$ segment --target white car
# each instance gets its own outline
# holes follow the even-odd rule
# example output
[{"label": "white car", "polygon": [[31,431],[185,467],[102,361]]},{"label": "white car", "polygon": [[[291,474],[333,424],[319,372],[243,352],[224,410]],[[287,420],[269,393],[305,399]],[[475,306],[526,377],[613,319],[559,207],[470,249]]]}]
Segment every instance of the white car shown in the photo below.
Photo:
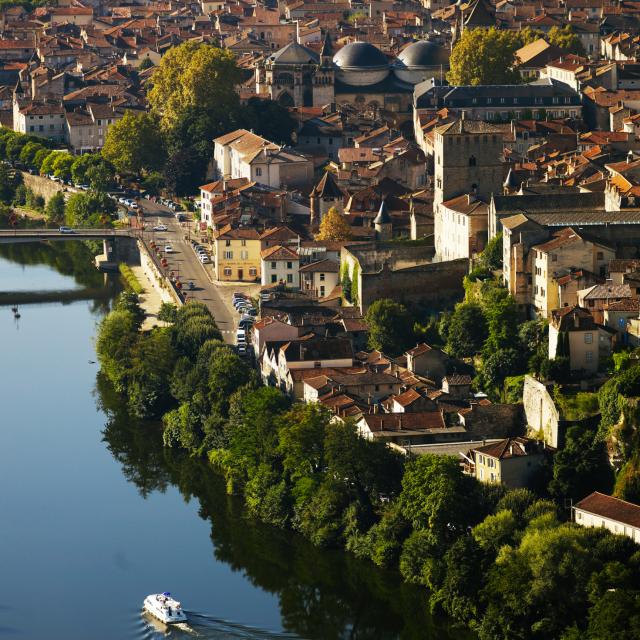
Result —
[{"label": "white car", "polygon": [[74,230],[71,228],[66,226],[62,226],[58,228],[60,233],[70,234],[74,233]]},{"label": "white car", "polygon": [[153,231],[162,232],[164,232],[168,230],[168,227],[162,224],[160,224],[153,227]]},{"label": "white car", "polygon": [[174,251],[171,245],[166,245],[164,248],[164,252],[167,253],[173,253]]},{"label": "white car", "polygon": [[208,256],[206,255],[200,255],[199,258],[202,264],[206,264],[210,262],[210,260]]}]

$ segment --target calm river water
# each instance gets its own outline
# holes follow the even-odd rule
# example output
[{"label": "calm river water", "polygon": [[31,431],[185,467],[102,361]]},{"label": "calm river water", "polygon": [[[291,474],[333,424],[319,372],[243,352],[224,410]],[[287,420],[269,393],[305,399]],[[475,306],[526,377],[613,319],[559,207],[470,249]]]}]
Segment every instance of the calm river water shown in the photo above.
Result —
[{"label": "calm river water", "polygon": [[[135,423],[99,375],[93,345],[95,326],[106,309],[104,300],[66,304],[22,305],[17,321],[9,307],[0,307],[0,637],[41,640],[118,640],[165,637],[238,638],[434,638],[446,640],[464,635],[427,616],[423,593],[401,582],[396,574],[379,570],[344,553],[317,550],[297,536],[246,520],[238,503],[225,495],[221,481],[203,463],[163,450],[157,425]],[[61,243],[56,246],[30,245],[0,248],[0,291],[67,289],[104,284],[79,243]],[[170,590],[183,602],[190,616],[190,631],[160,629],[141,615],[140,607],[145,594]]]}]

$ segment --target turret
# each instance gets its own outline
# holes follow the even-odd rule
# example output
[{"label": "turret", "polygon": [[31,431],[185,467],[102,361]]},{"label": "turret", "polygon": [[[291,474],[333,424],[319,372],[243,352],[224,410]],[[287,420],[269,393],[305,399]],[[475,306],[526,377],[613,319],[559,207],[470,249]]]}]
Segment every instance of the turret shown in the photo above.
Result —
[{"label": "turret", "polygon": [[392,221],[385,201],[383,198],[378,213],[374,221],[374,225],[376,233],[376,239],[380,241],[389,241],[392,237]]}]

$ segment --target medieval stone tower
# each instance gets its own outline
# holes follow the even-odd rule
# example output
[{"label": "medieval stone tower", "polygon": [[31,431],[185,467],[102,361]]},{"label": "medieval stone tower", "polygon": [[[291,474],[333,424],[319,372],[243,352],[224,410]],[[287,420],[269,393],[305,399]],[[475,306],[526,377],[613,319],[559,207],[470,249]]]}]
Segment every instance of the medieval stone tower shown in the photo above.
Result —
[{"label": "medieval stone tower", "polygon": [[502,194],[503,174],[503,132],[493,125],[478,121],[460,119],[436,128],[434,143],[434,178],[435,182],[434,197],[434,213],[442,202],[464,194],[472,194],[484,201],[488,201],[492,193]]}]

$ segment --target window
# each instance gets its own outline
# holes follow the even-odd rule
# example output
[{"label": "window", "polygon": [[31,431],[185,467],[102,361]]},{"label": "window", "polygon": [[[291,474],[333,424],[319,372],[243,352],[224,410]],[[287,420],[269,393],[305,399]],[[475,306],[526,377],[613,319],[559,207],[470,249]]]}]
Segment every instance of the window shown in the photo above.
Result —
[{"label": "window", "polygon": [[289,270],[293,268],[292,263],[293,262],[289,261],[287,263],[287,269],[289,269]]},{"label": "window", "polygon": [[224,268],[224,276],[230,277],[232,275],[232,271],[231,268]]},{"label": "window", "polygon": [[584,336],[584,340],[585,344],[592,344],[593,342],[593,334],[591,333],[585,333]]},{"label": "window", "polygon": [[233,251],[225,251],[224,254],[224,258],[227,259],[233,259]]},{"label": "window", "polygon": [[255,175],[259,177],[260,176],[262,175],[262,169],[258,167],[255,171]]},{"label": "window", "polygon": [[242,247],[246,246],[246,239],[242,239],[241,242],[241,246],[244,246]]},{"label": "window", "polygon": [[557,254],[552,254],[552,262],[557,262],[558,257]]},{"label": "window", "polygon": [[242,250],[240,253],[240,258],[243,260],[247,260],[248,258],[248,251],[246,250]]},{"label": "window", "polygon": [[324,286],[320,286],[320,297],[325,297],[325,288]]},{"label": "window", "polygon": [[231,247],[231,240],[227,239],[226,241],[225,239],[225,246],[229,247],[230,245]]},{"label": "window", "polygon": [[596,256],[597,258],[597,260],[602,260],[604,259],[604,255],[603,252],[599,251]]},{"label": "window", "polygon": [[276,274],[272,274],[271,277],[271,283],[277,283],[277,276]]},{"label": "window", "polygon": [[469,166],[476,166],[476,160],[475,156],[471,156],[469,159]]},{"label": "window", "polygon": [[320,273],[320,281],[324,281],[325,279],[325,275],[324,273]]},{"label": "window", "polygon": [[271,267],[272,269],[276,269],[277,263],[274,261],[271,262]]},{"label": "window", "polygon": [[592,351],[588,351],[585,353],[586,361],[588,362],[592,362],[593,360],[593,353]]},{"label": "window", "polygon": [[293,274],[287,274],[287,283],[292,284],[293,282]]}]

